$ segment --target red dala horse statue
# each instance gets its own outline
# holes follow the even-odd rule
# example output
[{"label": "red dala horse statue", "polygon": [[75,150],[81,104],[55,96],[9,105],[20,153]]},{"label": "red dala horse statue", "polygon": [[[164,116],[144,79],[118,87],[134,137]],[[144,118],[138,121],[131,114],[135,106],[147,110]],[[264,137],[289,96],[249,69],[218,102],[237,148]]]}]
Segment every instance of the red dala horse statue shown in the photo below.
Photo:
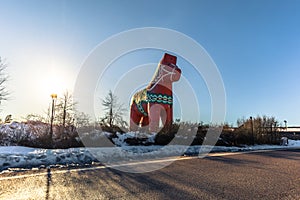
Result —
[{"label": "red dala horse statue", "polygon": [[181,69],[176,65],[177,57],[169,54],[165,53],[163,57],[159,63],[155,73],[151,81],[146,88],[134,94],[131,100],[130,111],[130,131],[137,131],[140,126],[145,127],[149,126],[149,132],[158,132],[160,119],[161,119],[163,126],[167,126],[172,124],[173,120],[173,96],[172,83],[178,81],[181,75]]}]

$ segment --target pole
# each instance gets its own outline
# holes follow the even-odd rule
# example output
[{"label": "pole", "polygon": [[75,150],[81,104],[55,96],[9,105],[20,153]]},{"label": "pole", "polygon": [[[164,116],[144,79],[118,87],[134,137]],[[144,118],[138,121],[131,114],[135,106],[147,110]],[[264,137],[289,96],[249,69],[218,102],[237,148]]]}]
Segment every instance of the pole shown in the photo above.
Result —
[{"label": "pole", "polygon": [[287,132],[287,120],[284,120],[285,125],[285,129]]},{"label": "pole", "polygon": [[52,141],[53,131],[53,127],[54,113],[54,99],[52,99],[52,108],[51,113],[50,128],[50,140],[52,146]]},{"label": "pole", "polygon": [[254,137],[254,133],[253,120],[252,116],[250,116],[251,127],[252,139],[252,144],[254,145],[255,144]]},{"label": "pole", "polygon": [[63,112],[63,127],[65,127],[66,114],[67,100],[67,95],[69,94],[65,95],[64,103]]},{"label": "pole", "polygon": [[53,128],[54,114],[55,106],[54,108],[55,102],[55,98],[56,100],[57,96],[56,94],[52,94],[51,96],[52,100],[52,107],[51,112],[50,127],[50,138],[51,148],[53,144]]}]

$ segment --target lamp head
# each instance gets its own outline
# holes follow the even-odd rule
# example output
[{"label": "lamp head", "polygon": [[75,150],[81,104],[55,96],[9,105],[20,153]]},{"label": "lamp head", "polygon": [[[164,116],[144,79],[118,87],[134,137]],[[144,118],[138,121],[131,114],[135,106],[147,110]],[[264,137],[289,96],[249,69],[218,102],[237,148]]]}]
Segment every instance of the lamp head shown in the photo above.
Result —
[{"label": "lamp head", "polygon": [[51,94],[51,98],[53,99],[57,99],[57,94]]}]

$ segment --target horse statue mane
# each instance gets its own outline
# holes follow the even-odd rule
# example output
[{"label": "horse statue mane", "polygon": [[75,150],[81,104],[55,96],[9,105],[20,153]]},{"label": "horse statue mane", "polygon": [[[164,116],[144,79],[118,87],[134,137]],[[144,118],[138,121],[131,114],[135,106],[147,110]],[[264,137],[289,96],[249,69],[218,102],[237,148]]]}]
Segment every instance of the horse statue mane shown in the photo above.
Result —
[{"label": "horse statue mane", "polygon": [[[131,103],[130,122],[130,130],[137,130],[137,126],[141,125],[142,127],[149,125],[149,130],[152,132],[157,131],[160,118],[163,120],[164,125],[171,124],[173,120],[173,115],[172,117],[173,110],[172,106],[173,102],[172,87],[172,83],[179,80],[181,75],[181,71],[176,64],[177,58],[174,56],[166,53],[161,60],[158,65],[152,79],[145,89],[139,91],[133,95]],[[152,114],[151,109],[155,105],[160,104],[162,109],[164,110],[160,110],[160,114],[164,112],[166,116],[156,115],[156,116]],[[151,123],[149,124],[149,117],[151,118],[150,121]]]}]

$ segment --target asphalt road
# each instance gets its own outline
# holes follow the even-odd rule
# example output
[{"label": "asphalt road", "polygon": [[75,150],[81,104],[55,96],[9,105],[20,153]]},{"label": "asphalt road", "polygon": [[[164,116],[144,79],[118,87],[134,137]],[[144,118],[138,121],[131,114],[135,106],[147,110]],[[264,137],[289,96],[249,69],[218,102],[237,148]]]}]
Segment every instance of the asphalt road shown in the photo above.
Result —
[{"label": "asphalt road", "polygon": [[23,172],[13,172],[0,174],[0,199],[102,199],[204,199],[300,199],[300,150],[294,150],[255,152],[244,154],[237,154],[213,156],[207,157],[203,159],[197,158],[179,160],[164,168],[156,171],[145,173],[128,173],[109,168],[104,167],[96,169],[82,170],[70,170],[52,169],[34,170]]}]

